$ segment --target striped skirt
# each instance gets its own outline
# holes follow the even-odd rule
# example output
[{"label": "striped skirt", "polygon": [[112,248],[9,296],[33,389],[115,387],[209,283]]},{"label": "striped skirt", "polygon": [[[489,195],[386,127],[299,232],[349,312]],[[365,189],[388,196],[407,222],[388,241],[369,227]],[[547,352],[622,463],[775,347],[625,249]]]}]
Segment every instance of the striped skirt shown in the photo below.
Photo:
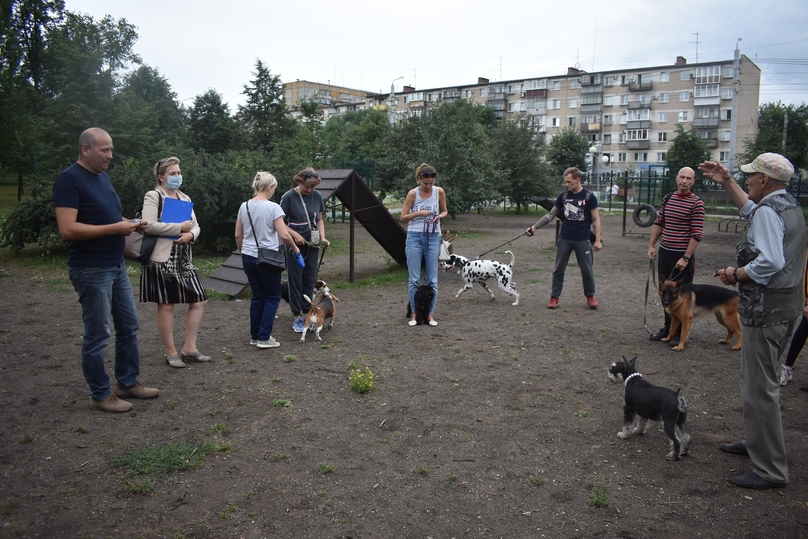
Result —
[{"label": "striped skirt", "polygon": [[169,259],[163,263],[152,262],[142,266],[140,285],[140,302],[154,302],[160,304],[185,304],[201,302],[208,299],[204,289],[201,284],[197,270],[191,263],[191,247],[187,244],[174,244]]}]

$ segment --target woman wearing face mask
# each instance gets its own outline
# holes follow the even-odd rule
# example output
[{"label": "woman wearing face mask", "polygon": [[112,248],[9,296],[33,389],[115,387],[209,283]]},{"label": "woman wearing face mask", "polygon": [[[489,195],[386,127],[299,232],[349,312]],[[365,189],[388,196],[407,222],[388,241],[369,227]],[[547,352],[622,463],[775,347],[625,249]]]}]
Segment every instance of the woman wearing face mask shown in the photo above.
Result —
[{"label": "woman wearing face mask", "polygon": [[[165,348],[164,358],[171,367],[180,368],[185,367],[185,361],[208,362],[212,357],[200,354],[196,342],[208,298],[201,284],[197,270],[192,264],[191,244],[199,237],[200,228],[193,212],[190,220],[179,223],[161,223],[157,208],[164,208],[167,197],[190,202],[189,197],[178,189],[183,182],[178,157],[167,157],[159,160],[153,168],[158,183],[153,190],[146,193],[142,211],[142,220],[150,222],[145,234],[164,236],[158,239],[149,263],[142,266],[140,289],[140,302],[157,302],[157,327]],[[174,342],[174,304],[185,303],[189,305],[186,317],[185,339],[179,354]]]}]

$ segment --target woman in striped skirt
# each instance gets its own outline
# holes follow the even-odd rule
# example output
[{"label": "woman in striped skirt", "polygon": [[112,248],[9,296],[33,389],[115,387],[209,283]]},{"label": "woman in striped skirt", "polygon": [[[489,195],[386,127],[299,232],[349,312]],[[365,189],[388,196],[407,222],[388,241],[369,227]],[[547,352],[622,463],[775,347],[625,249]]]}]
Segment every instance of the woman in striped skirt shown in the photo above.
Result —
[{"label": "woman in striped skirt", "polygon": [[[155,189],[146,193],[141,217],[150,223],[145,234],[164,236],[158,239],[149,263],[142,266],[140,289],[140,302],[157,302],[157,327],[165,348],[164,358],[171,367],[180,368],[185,367],[185,361],[208,362],[212,357],[201,354],[197,347],[197,339],[208,297],[201,284],[197,270],[193,265],[191,245],[199,236],[200,228],[193,211],[190,219],[180,223],[161,223],[158,208],[163,208],[166,197],[190,202],[189,196],[179,190],[182,180],[178,157],[167,157],[159,160],[154,167],[157,184]],[[174,342],[174,304],[188,304],[184,342],[179,354]]]}]

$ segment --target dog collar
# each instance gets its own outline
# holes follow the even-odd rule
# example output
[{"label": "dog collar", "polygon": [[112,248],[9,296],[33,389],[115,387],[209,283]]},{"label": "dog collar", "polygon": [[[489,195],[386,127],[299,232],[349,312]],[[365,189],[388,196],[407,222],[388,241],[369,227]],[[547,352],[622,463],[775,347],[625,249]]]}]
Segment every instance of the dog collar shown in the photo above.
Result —
[{"label": "dog collar", "polygon": [[642,377],[642,374],[638,372],[635,372],[627,377],[625,380],[624,385],[627,385],[629,381],[630,380],[634,377]]}]

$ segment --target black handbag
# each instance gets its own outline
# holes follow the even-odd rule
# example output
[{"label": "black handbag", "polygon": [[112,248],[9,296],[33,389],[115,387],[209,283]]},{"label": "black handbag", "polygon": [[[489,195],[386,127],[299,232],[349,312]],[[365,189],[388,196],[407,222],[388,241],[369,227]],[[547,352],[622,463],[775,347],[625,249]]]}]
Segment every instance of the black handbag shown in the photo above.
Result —
[{"label": "black handbag", "polygon": [[[126,237],[124,253],[124,257],[130,260],[144,264],[148,264],[157,242],[159,236],[144,234],[143,232],[135,231]],[[162,196],[158,195],[158,222],[160,218],[162,210]]]},{"label": "black handbag", "polygon": [[245,203],[248,215],[258,253],[257,261],[257,265],[261,268],[269,269],[280,273],[286,269],[286,261],[285,256],[280,250],[268,248],[260,248],[257,239],[256,230],[253,224],[249,208],[249,201]]}]

